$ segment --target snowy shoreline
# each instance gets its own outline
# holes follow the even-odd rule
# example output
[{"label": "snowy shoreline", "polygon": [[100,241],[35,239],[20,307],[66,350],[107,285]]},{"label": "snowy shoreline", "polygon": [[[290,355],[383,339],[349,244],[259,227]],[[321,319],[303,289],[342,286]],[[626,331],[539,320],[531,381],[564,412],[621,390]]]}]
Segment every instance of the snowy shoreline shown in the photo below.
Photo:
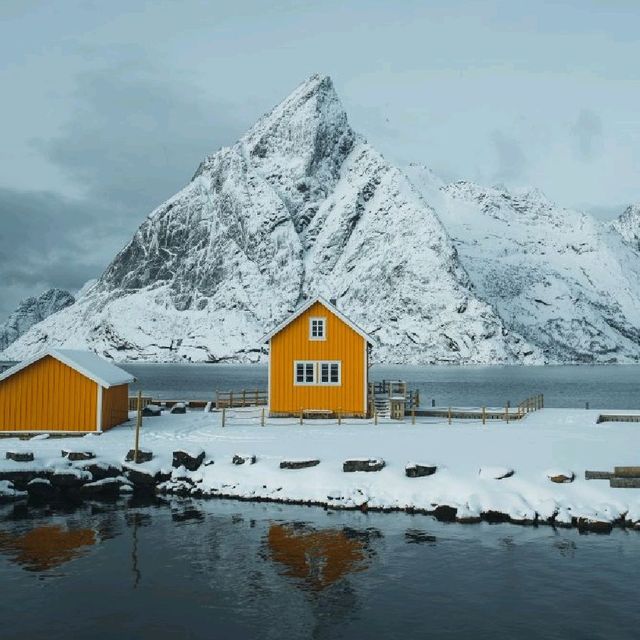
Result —
[{"label": "snowy shoreline", "polygon": [[[402,423],[381,420],[377,426],[368,421],[346,420],[339,427],[335,421],[313,420],[301,426],[296,419],[271,419],[261,428],[259,409],[241,409],[228,412],[224,429],[218,413],[192,412],[144,419],[140,447],[153,453],[153,460],[138,464],[123,462],[127,451],[134,445],[132,421],[103,434],[71,438],[0,439],[0,499],[9,500],[68,493],[88,498],[146,490],[177,495],[310,505],[331,509],[352,509],[430,514],[443,520],[471,523],[481,520],[577,527],[584,530],[607,531],[616,525],[640,529],[640,489],[610,487],[607,479],[585,480],[585,470],[612,471],[616,466],[637,465],[640,436],[639,423],[596,423],[599,411],[548,408],[528,415],[519,423],[456,421],[450,426],[444,419],[425,418]],[[384,460],[384,467],[377,471],[343,472],[345,460]],[[429,476],[407,477],[406,469],[411,463],[435,469]],[[96,454],[94,459],[71,461],[61,456],[61,449]],[[34,461],[21,462],[5,459],[6,452],[34,453]],[[176,451],[185,452],[185,462],[172,463]],[[183,465],[199,457],[198,468],[190,471]],[[568,481],[558,484],[549,478],[565,474]],[[294,463],[294,468],[280,468],[283,461]],[[247,461],[234,465],[234,455]]]}]

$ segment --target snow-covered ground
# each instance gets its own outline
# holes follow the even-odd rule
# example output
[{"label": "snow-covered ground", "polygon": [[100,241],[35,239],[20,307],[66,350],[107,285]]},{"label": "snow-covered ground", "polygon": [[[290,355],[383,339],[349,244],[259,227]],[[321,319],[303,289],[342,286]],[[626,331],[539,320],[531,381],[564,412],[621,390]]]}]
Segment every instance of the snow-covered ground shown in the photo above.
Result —
[{"label": "snow-covered ground", "polygon": [[[472,519],[492,510],[520,521],[555,519],[556,523],[570,523],[573,517],[608,523],[623,517],[628,523],[640,522],[640,489],[611,489],[607,480],[584,480],[584,470],[612,471],[615,466],[631,466],[640,464],[640,423],[596,423],[598,411],[559,409],[544,409],[508,425],[503,422],[455,421],[450,427],[445,419],[421,418],[412,426],[410,418],[402,423],[382,419],[377,426],[370,421],[346,420],[339,426],[335,421],[313,420],[301,425],[294,419],[271,419],[261,428],[259,409],[228,411],[225,428],[221,427],[221,413],[190,412],[185,415],[164,415],[143,420],[141,447],[154,452],[154,460],[135,467],[152,473],[171,470],[173,451],[206,452],[205,464],[197,471],[173,470],[172,486],[175,490],[179,477],[189,477],[202,494],[322,503],[331,507],[405,508],[432,511],[440,504],[456,508],[458,520]],[[133,446],[134,430],[132,421],[103,434],[62,440],[37,435],[35,440],[0,439],[0,471],[84,466],[85,462],[68,463],[60,454],[61,448],[94,451],[99,462],[122,465],[127,450]],[[341,466],[346,459],[381,458],[387,463],[383,471],[344,473]],[[435,475],[407,479],[404,469],[409,462],[438,465]],[[279,469],[281,460],[320,459],[318,466],[295,470]],[[5,451],[33,451],[36,459],[28,464],[5,460]],[[234,454],[257,456],[256,464],[233,465],[231,461]],[[575,473],[574,483],[553,484],[547,476]],[[513,469],[511,477],[494,479]]]}]

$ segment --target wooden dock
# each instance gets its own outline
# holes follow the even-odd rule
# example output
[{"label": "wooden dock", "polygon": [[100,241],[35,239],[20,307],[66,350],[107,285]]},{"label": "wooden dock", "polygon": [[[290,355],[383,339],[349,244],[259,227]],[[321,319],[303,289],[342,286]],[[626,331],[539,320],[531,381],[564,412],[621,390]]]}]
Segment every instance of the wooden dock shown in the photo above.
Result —
[{"label": "wooden dock", "polygon": [[636,415],[630,414],[600,414],[596,422],[598,424],[606,422],[640,422],[640,414]]}]

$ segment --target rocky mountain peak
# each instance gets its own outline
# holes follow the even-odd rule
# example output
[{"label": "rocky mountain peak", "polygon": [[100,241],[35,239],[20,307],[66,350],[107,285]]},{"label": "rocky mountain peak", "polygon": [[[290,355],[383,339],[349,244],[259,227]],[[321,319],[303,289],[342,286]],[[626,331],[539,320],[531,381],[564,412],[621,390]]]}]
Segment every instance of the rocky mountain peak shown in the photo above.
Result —
[{"label": "rocky mountain peak", "polygon": [[636,250],[640,250],[640,203],[629,205],[624,211],[612,224],[612,228],[620,234],[625,241]]}]

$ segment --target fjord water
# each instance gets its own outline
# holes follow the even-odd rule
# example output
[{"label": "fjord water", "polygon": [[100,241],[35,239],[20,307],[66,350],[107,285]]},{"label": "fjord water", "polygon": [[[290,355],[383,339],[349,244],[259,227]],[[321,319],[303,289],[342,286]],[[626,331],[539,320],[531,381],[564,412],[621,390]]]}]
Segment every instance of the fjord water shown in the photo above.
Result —
[{"label": "fjord water", "polygon": [[[509,401],[512,407],[529,396],[544,393],[546,406],[582,408],[588,402],[591,408],[614,409],[640,409],[640,365],[522,366],[390,366],[374,365],[370,374],[372,380],[406,380],[411,387],[420,390],[422,406],[430,405],[433,399],[438,406],[503,406]],[[180,400],[195,399],[213,399],[216,391],[267,389],[267,369],[265,365],[197,364],[135,364],[123,365],[138,378],[138,388],[155,398]]]},{"label": "fjord water", "polygon": [[486,524],[471,526],[440,523],[427,516],[324,511],[318,508],[181,499],[177,500],[70,507],[60,510],[18,505],[0,507],[0,609],[3,640],[77,638],[109,639],[292,638],[417,638],[620,639],[635,638],[640,621],[635,586],[640,550],[637,532],[615,531],[609,536],[581,535],[576,531]]}]

